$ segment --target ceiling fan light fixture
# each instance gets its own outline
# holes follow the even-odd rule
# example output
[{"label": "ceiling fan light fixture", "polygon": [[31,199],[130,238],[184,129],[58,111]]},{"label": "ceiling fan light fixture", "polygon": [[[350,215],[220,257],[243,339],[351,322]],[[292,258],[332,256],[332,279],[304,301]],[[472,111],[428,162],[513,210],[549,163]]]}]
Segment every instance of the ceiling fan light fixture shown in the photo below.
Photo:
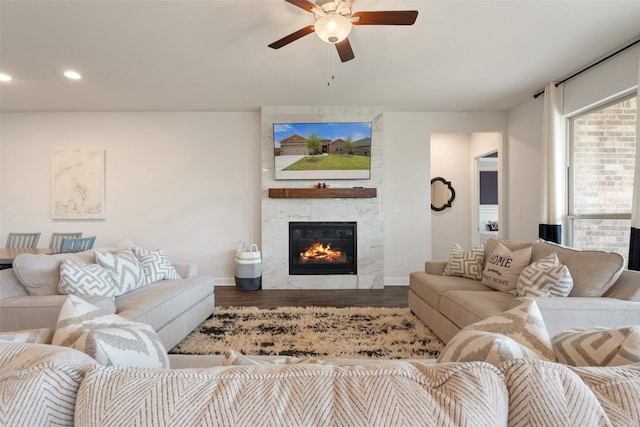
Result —
[{"label": "ceiling fan light fixture", "polygon": [[330,44],[336,44],[346,39],[349,35],[352,28],[352,23],[347,17],[340,15],[332,14],[328,14],[317,19],[314,27],[316,35],[323,41]]}]

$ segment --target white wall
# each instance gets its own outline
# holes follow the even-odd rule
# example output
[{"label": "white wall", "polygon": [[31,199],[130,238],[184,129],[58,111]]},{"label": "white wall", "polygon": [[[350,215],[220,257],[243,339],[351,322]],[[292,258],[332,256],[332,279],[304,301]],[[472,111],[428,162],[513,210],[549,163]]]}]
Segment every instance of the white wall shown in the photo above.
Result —
[{"label": "white wall", "polygon": [[[384,202],[384,214],[385,222],[384,245],[385,249],[384,270],[386,284],[407,284],[410,272],[424,269],[424,262],[432,257],[432,231],[430,201],[430,180],[433,175],[430,170],[430,141],[432,133],[496,132],[506,136],[506,113],[496,112],[469,113],[395,112],[386,112],[384,116],[385,131],[384,142],[383,176],[385,193]],[[455,225],[447,228],[443,232],[455,231]],[[447,256],[450,243],[447,247]]]},{"label": "white wall", "polygon": [[568,81],[564,85],[564,114],[571,115],[593,105],[628,92],[637,87],[639,71],[640,44]]},{"label": "white wall", "polygon": [[[9,231],[42,231],[40,246],[47,246],[51,231],[82,231],[86,236],[97,235],[96,246],[106,245],[128,237],[141,246],[150,248],[167,247],[175,261],[197,261],[202,272],[223,279],[217,281],[233,281],[233,254],[237,241],[260,242],[260,113],[61,113],[19,114],[1,115],[1,176],[0,238],[3,243]],[[50,155],[52,147],[103,147],[106,151],[106,221],[54,221],[50,219]]]},{"label": "white wall", "polygon": [[472,206],[471,147],[470,141],[472,136],[468,133],[433,133],[431,137],[431,177],[442,177],[450,182],[456,193],[452,206],[441,211],[431,211],[432,234],[431,239],[432,259],[448,259],[451,247],[455,242],[465,249],[469,249],[471,245]]},{"label": "white wall", "polygon": [[[507,156],[501,160],[501,164],[508,164],[509,171],[506,193],[508,201],[507,219],[509,226],[508,238],[519,241],[526,241],[537,238],[541,214],[540,212],[541,194],[539,179],[541,172],[541,138],[544,95],[535,99],[531,97],[508,112],[508,133]],[[637,89],[638,61],[640,54],[640,46],[636,46],[566,82],[564,86],[564,113],[570,115],[606,100]]]},{"label": "white wall", "polygon": [[[126,237],[147,248],[166,247],[177,261],[196,261],[202,272],[216,277],[216,283],[233,283],[233,252],[238,241],[260,242],[261,193],[260,136],[260,113],[7,113],[0,115],[0,221],[0,242],[9,231],[38,230],[43,232],[41,246],[46,246],[51,231],[80,230],[87,235],[98,235],[97,246],[111,243]],[[429,194],[430,170],[430,135],[434,132],[506,132],[506,113],[408,113],[390,112],[384,114],[384,149],[383,170],[384,266],[385,284],[407,284],[409,272],[423,269],[424,261],[431,257],[431,235]],[[106,221],[51,221],[50,216],[50,154],[52,147],[104,147],[106,151]]]}]

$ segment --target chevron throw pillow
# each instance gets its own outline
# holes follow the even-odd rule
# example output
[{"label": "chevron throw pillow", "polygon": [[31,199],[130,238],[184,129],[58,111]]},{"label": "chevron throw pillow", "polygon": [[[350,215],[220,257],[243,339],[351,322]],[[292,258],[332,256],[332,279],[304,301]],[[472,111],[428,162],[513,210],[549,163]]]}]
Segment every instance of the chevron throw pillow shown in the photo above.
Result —
[{"label": "chevron throw pillow", "polygon": [[482,275],[482,284],[494,289],[516,295],[517,281],[523,269],[529,265],[531,254],[531,247],[527,247],[519,250],[512,251],[499,242],[487,260]]},{"label": "chevron throw pillow", "polygon": [[33,329],[0,333],[0,342],[26,343],[41,344],[51,344],[53,333],[49,328],[42,328],[40,329]]},{"label": "chevron throw pillow", "polygon": [[439,356],[438,362],[453,362],[484,361],[497,366],[506,360],[526,358],[550,361],[556,361],[551,340],[538,307],[533,299],[525,298],[522,304],[505,312],[466,326],[451,339]]},{"label": "chevron throw pillow", "polygon": [[147,285],[147,279],[142,265],[134,253],[129,249],[113,253],[95,251],[95,256],[99,265],[113,272],[116,285],[116,296],[124,294]]},{"label": "chevron throw pillow", "polygon": [[568,268],[560,263],[555,252],[533,263],[524,269],[518,278],[517,287],[517,296],[542,297],[552,296],[559,297],[567,297],[573,287],[573,280]]},{"label": "chevron throw pillow", "polygon": [[64,260],[60,267],[60,281],[58,285],[58,291],[62,294],[105,296],[112,298],[116,296],[116,285],[111,271],[97,264],[80,264],[70,260]]},{"label": "chevron throw pillow", "polygon": [[484,262],[484,250],[481,245],[469,251],[465,252],[463,248],[458,244],[454,244],[451,249],[450,255],[448,263],[443,272],[443,275],[448,276],[459,276],[476,280],[480,280],[482,278],[482,274]]},{"label": "chevron throw pillow", "polygon": [[177,280],[181,278],[179,274],[172,263],[167,249],[161,249],[154,251],[147,250],[136,246],[133,250],[136,256],[142,264],[148,284],[163,280]]},{"label": "chevron throw pillow", "polygon": [[95,359],[99,364],[106,365],[140,368],[169,368],[167,352],[155,331],[149,325],[131,321],[115,314],[107,314],[97,307],[71,294],[63,305],[58,319],[57,328],[52,341],[52,345],[70,347],[83,352]]},{"label": "chevron throw pillow", "polygon": [[578,328],[566,330],[555,335],[552,340],[558,362],[577,367],[590,366],[617,366],[631,364],[640,362],[640,325],[617,329],[595,328]]}]

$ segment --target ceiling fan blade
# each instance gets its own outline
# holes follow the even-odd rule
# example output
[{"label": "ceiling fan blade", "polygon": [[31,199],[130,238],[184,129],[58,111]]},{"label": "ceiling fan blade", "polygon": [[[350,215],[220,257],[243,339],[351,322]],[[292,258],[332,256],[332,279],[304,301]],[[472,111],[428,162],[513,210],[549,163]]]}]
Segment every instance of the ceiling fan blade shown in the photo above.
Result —
[{"label": "ceiling fan blade", "polygon": [[335,44],[337,50],[342,63],[343,62],[347,62],[355,57],[351,46],[348,38],[346,38],[340,42]]},{"label": "ceiling fan blade", "polygon": [[323,10],[316,4],[310,1],[306,0],[284,0],[290,3],[311,13],[315,12],[319,12],[323,15],[325,14]]},{"label": "ceiling fan blade", "polygon": [[267,46],[274,49],[278,49],[309,34],[314,32],[314,25],[310,25],[301,29],[284,37],[283,38],[272,43]]},{"label": "ceiling fan blade", "polygon": [[413,25],[418,15],[418,11],[405,10],[407,11],[384,11],[362,12],[357,12],[352,14],[352,17],[356,17],[360,19],[353,21],[353,25]]}]

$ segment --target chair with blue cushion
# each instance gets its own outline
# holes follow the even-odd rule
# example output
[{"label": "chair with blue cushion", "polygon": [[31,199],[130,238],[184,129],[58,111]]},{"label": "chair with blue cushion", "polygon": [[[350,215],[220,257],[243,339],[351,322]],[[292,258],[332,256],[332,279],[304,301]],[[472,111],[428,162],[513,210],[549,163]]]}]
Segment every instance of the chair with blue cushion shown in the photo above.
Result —
[{"label": "chair with blue cushion", "polygon": [[78,238],[82,237],[83,232],[53,232],[51,235],[51,239],[49,244],[49,248],[54,249],[61,251],[62,241],[67,238]]},{"label": "chair with blue cushion", "polygon": [[62,240],[61,248],[59,253],[73,253],[80,252],[92,249],[96,239],[96,235],[91,237],[71,238],[66,238]]},{"label": "chair with blue cushion", "polygon": [[35,233],[8,233],[8,236],[6,244],[6,248],[36,248],[41,234],[42,233],[39,232]]}]

